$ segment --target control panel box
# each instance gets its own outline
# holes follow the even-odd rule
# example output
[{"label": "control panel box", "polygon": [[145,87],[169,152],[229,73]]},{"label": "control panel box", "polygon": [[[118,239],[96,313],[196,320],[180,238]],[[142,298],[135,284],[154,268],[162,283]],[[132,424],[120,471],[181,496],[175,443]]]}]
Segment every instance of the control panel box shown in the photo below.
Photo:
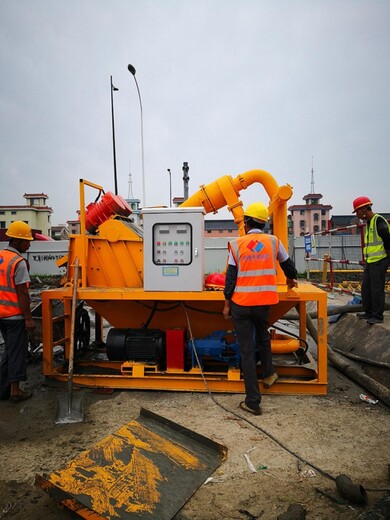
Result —
[{"label": "control panel box", "polygon": [[204,248],[204,209],[197,207],[188,207],[184,208],[146,208],[142,209],[144,234],[144,290],[149,291],[202,291],[204,286],[205,253]]}]

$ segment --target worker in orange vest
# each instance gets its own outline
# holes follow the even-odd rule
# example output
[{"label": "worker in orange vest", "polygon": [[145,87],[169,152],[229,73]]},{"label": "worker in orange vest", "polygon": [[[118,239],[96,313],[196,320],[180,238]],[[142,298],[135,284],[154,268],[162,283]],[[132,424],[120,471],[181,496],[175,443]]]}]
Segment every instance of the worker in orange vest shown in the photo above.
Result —
[{"label": "worker in orange vest", "polygon": [[256,350],[260,359],[264,387],[270,388],[278,378],[272,362],[271,343],[269,331],[269,318],[271,305],[277,304],[279,300],[277,291],[276,270],[278,261],[287,279],[288,287],[297,287],[297,271],[293,262],[290,258],[283,245],[276,236],[262,233],[269,217],[268,208],[262,203],[253,203],[248,206],[244,214],[245,235],[234,240],[229,243],[229,254],[224,293],[225,299],[223,314],[226,319],[232,317],[237,335],[240,350],[241,364],[244,380],[246,395],[245,401],[240,403],[240,407],[244,410],[255,415],[261,415],[260,403],[262,398],[257,377],[257,369]]},{"label": "worker in orange vest", "polygon": [[10,402],[18,402],[32,397],[32,391],[20,389],[20,382],[26,380],[28,345],[28,331],[35,329],[35,324],[31,313],[28,287],[30,280],[27,261],[22,255],[27,251],[33,238],[30,226],[23,221],[13,221],[5,234],[9,237],[9,244],[0,254],[0,330],[4,340],[4,350],[0,363],[0,399],[4,400],[9,399]]}]

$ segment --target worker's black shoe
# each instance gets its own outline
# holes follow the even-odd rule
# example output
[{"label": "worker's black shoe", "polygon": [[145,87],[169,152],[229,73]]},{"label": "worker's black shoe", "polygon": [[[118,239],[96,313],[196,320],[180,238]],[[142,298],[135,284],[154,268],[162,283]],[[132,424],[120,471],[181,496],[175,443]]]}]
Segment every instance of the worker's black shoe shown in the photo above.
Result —
[{"label": "worker's black shoe", "polygon": [[245,402],[246,401],[242,401],[239,406],[243,410],[257,416],[262,414],[260,406],[258,406],[254,408],[249,407]]},{"label": "worker's black shoe", "polygon": [[11,392],[11,388],[10,385],[5,386],[7,387],[1,388],[0,393],[0,400],[8,400],[10,396]]},{"label": "worker's black shoe", "polygon": [[383,319],[378,318],[374,317],[369,318],[371,319],[367,319],[367,323],[371,325],[374,324],[383,323]]},{"label": "worker's black shoe", "polygon": [[10,395],[9,400],[9,402],[15,403],[26,400],[32,397],[32,392],[29,390],[25,390],[18,394],[14,395]]},{"label": "worker's black shoe", "polygon": [[367,320],[371,318],[372,316],[372,315],[365,312],[363,313],[357,313],[356,315],[359,319],[363,319]]}]

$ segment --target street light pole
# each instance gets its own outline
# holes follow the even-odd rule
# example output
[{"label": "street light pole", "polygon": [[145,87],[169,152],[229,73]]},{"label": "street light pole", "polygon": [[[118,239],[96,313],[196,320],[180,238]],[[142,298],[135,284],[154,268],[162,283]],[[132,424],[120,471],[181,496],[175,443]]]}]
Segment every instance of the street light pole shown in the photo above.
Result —
[{"label": "street light pole", "polygon": [[144,149],[143,126],[143,110],[141,96],[136,76],[136,70],[133,65],[129,64],[128,69],[134,78],[138,94],[139,102],[140,106],[141,132],[141,152],[142,174],[142,184],[143,202],[143,206],[146,207],[145,180],[144,156]]},{"label": "street light pole", "polygon": [[111,92],[111,111],[112,129],[113,151],[114,178],[115,194],[116,195],[118,194],[117,177],[116,156],[115,134],[114,114],[113,97],[113,93],[114,91],[118,91],[118,88],[114,87],[113,83],[112,82],[112,76],[110,76]]},{"label": "street light pole", "polygon": [[169,169],[167,169],[169,176],[169,207],[172,207],[172,192],[171,175],[171,170]]}]

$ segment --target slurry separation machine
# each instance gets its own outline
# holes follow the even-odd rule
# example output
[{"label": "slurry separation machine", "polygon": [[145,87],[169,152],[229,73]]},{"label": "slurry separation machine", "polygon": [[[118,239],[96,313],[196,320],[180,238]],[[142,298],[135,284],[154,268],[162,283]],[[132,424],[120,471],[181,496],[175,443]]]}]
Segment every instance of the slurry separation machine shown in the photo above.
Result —
[{"label": "slurry separation machine", "polygon": [[[124,199],[87,180],[80,179],[80,234],[70,236],[68,254],[57,263],[67,269],[62,287],[42,292],[43,374],[51,378],[67,382],[71,339],[77,333],[73,375],[74,384],[94,388],[244,393],[244,385],[240,367],[239,347],[232,322],[223,318],[223,291],[205,287],[204,216],[225,207],[231,212],[242,236],[245,210],[238,194],[253,184],[262,186],[266,193],[259,194],[259,199],[268,204],[272,231],[288,250],[287,201],[292,197],[292,189],[288,184],[279,186],[267,171],[251,170],[234,177],[226,175],[207,185],[203,185],[178,208],[150,207],[142,209],[142,228],[131,215],[132,210]],[[263,393],[327,394],[327,297],[324,291],[305,281],[300,281],[297,288],[289,289],[279,267],[277,274],[279,303],[272,307],[270,326],[273,356],[279,379],[269,390],[264,388],[259,374],[259,382]],[[309,352],[306,334],[307,305],[310,301],[316,304],[317,337],[313,352]],[[72,287],[77,284],[77,310],[83,302],[95,315],[95,335],[91,343],[89,331],[89,313],[72,313]],[[280,327],[280,320],[293,308],[297,311],[296,333],[290,333],[291,327]],[[86,206],[86,191],[98,196]],[[76,261],[79,265],[79,279],[74,278]],[[62,307],[61,315],[53,311],[59,303]],[[63,348],[60,356],[55,355],[60,344]],[[226,265],[220,265],[220,273],[224,272]]]}]

